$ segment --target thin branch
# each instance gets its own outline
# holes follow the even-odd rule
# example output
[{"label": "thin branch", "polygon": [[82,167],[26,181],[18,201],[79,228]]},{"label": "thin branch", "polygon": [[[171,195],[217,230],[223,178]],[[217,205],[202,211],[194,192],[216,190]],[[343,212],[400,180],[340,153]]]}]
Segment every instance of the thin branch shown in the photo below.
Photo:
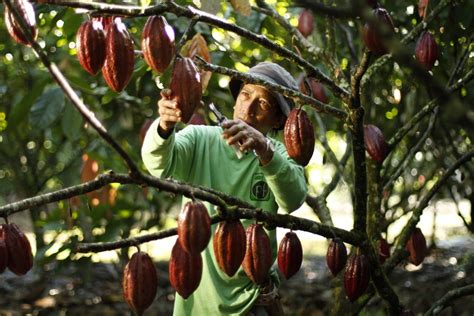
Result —
[{"label": "thin branch", "polygon": [[458,288],[451,290],[445,294],[442,298],[434,303],[431,307],[423,316],[437,315],[438,314],[449,305],[450,305],[452,301],[461,297],[472,295],[474,294],[474,283],[466,286]]},{"label": "thin branch", "polygon": [[198,56],[195,59],[196,64],[201,68],[210,71],[214,73],[218,73],[242,80],[244,82],[262,85],[280,93],[285,96],[301,102],[301,103],[310,105],[320,112],[327,113],[341,119],[345,119],[347,115],[345,111],[331,106],[327,104],[323,103],[296,90],[293,90],[277,84],[264,80],[260,78],[246,73],[242,73],[228,68],[208,63]]}]

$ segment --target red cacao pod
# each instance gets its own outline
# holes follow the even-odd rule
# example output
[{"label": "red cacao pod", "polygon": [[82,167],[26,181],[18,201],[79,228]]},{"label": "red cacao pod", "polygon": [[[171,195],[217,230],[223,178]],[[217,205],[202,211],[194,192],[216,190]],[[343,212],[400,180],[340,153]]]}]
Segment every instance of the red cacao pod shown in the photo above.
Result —
[{"label": "red cacao pod", "polygon": [[243,269],[249,278],[256,284],[263,285],[267,280],[269,270],[272,264],[272,255],[269,237],[264,230],[262,224],[251,224],[246,231],[246,253],[242,265]]},{"label": "red cacao pod", "polygon": [[172,250],[169,266],[169,276],[172,287],[186,300],[198,287],[200,283],[202,275],[202,259],[200,253],[193,255],[189,253],[182,248],[178,238]]},{"label": "red cacao pod", "polygon": [[[323,103],[328,103],[328,99],[324,86],[318,81],[314,78],[310,77],[311,78],[306,79],[306,84],[304,79],[301,81],[300,86],[300,90],[305,94],[311,96],[319,101]],[[309,90],[308,92],[308,87],[306,86],[309,86]]]},{"label": "red cacao pod", "polygon": [[125,25],[121,20],[121,18],[114,18],[113,22],[107,27],[106,34],[106,57],[104,65],[102,69],[103,76],[106,82],[111,89],[116,92],[122,91],[128,84],[132,75],[134,66],[134,48],[132,39],[129,34]]},{"label": "red cacao pod", "polygon": [[288,279],[298,272],[301,266],[303,257],[302,245],[296,233],[292,232],[287,232],[284,237],[281,241],[279,246],[278,255],[278,265],[281,272],[282,272],[286,279]]},{"label": "red cacao pod", "polygon": [[0,273],[4,272],[7,266],[8,262],[8,251],[6,246],[4,232],[3,225],[1,225],[0,228]]},{"label": "red cacao pod", "polygon": [[130,260],[125,267],[123,275],[123,281],[122,285],[125,299],[130,308],[138,315],[142,315],[145,310],[152,304],[156,295],[158,283],[157,271],[152,260],[147,253],[139,251],[139,252],[134,253]]},{"label": "red cacao pod", "polygon": [[246,235],[245,230],[242,224],[239,220],[234,220],[230,221],[225,221],[218,224],[214,234],[213,243],[214,252],[217,264],[221,270],[231,277],[237,272],[245,256],[246,248]]},{"label": "red cacao pod", "polygon": [[380,238],[377,243],[378,252],[379,256],[379,260],[380,264],[383,264],[390,256],[390,246],[387,241],[383,238]]},{"label": "red cacao pod", "polygon": [[344,267],[346,263],[347,259],[347,250],[344,244],[340,238],[336,238],[331,240],[327,250],[326,259],[327,265],[333,275],[336,276]]},{"label": "red cacao pod", "polygon": [[26,236],[15,223],[10,223],[3,226],[5,242],[8,254],[8,265],[9,270],[18,275],[24,275],[32,268],[33,264],[33,257],[31,247],[29,242]]},{"label": "red cacao pod", "polygon": [[147,64],[155,71],[160,73],[164,72],[169,65],[175,53],[175,34],[173,28],[169,25],[164,17],[160,16],[150,16],[147,21],[142,32],[141,44],[144,58]]},{"label": "red cacao pod", "polygon": [[385,140],[384,136],[382,132],[378,127],[374,125],[369,124],[364,126],[364,140],[366,149],[372,159],[380,163],[385,159],[389,151],[388,145]]},{"label": "red cacao pod", "polygon": [[363,294],[367,288],[370,279],[369,264],[368,259],[362,254],[360,254],[358,249],[358,252],[352,255],[348,259],[344,275],[344,286],[346,294],[350,301],[353,302]]},{"label": "red cacao pod", "polygon": [[190,58],[184,57],[186,58],[176,58],[173,70],[170,86],[172,93],[172,97],[176,97],[178,106],[181,111],[182,122],[186,123],[189,121],[194,111],[201,102],[202,94],[201,78],[199,72],[198,72],[194,63]]},{"label": "red cacao pod", "polygon": [[406,247],[409,253],[408,261],[414,265],[418,265],[422,263],[427,253],[427,247],[425,238],[420,228],[415,228],[415,229],[407,242]]},{"label": "red cacao pod", "polygon": [[84,69],[92,75],[96,75],[103,65],[105,61],[106,54],[105,45],[106,47],[105,36],[102,23],[96,20],[88,20],[83,23],[78,30],[76,36],[77,54],[79,62]]},{"label": "red cacao pod", "polygon": [[192,254],[198,254],[206,248],[209,242],[211,235],[211,220],[208,212],[204,204],[198,201],[191,201],[187,203],[181,211],[178,218],[177,230],[180,242],[183,249]]},{"label": "red cacao pod", "polygon": [[284,129],[284,142],[289,156],[302,166],[306,166],[311,158],[314,150],[315,140],[313,128],[312,124],[304,110],[295,107],[290,113],[286,121]]},{"label": "red cacao pod", "polygon": [[[11,2],[18,12],[22,17],[26,24],[34,40],[36,40],[38,33],[36,22],[35,13],[33,6],[29,1],[25,0],[13,0]],[[30,45],[30,44],[25,35],[21,29],[20,25],[15,18],[12,12],[5,6],[4,14],[6,27],[11,37],[17,42],[26,45]]]},{"label": "red cacao pod", "polygon": [[107,35],[107,30],[109,25],[112,24],[113,20],[114,20],[114,16],[96,16],[92,18],[93,21],[100,22],[104,31],[105,35]]},{"label": "red cacao pod", "polygon": [[298,19],[298,25],[297,27],[300,32],[304,37],[308,37],[313,32],[314,28],[314,19],[313,15],[311,11],[307,9],[304,9],[301,13]]},{"label": "red cacao pod", "polygon": [[366,46],[370,51],[377,55],[382,55],[387,53],[388,51],[384,44],[381,36],[377,32],[381,26],[384,26],[394,33],[394,27],[393,22],[388,12],[384,8],[378,7],[373,10],[374,15],[378,23],[375,24],[371,23],[366,23],[364,27],[363,34],[363,39]]},{"label": "red cacao pod", "polygon": [[429,31],[424,31],[420,36],[417,42],[415,52],[415,56],[419,63],[425,67],[428,71],[432,69],[438,57],[438,46],[433,36]]}]

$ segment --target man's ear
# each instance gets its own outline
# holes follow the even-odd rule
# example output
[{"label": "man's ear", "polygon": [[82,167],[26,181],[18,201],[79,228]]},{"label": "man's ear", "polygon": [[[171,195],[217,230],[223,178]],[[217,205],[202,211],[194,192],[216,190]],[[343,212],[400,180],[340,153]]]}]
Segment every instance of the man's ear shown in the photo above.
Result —
[{"label": "man's ear", "polygon": [[274,129],[278,130],[283,129],[285,123],[287,118],[284,114],[280,112],[278,116],[275,120],[275,124],[273,126]]}]

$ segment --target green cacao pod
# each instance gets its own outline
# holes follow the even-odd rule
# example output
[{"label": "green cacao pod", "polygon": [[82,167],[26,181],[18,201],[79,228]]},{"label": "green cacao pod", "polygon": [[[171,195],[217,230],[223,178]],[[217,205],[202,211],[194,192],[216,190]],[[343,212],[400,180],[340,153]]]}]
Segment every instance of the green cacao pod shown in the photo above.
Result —
[{"label": "green cacao pod", "polygon": [[183,249],[188,252],[194,254],[198,254],[206,248],[209,242],[211,235],[211,220],[205,205],[199,201],[191,201],[186,203],[179,215],[177,229],[179,240]]},{"label": "green cacao pod", "polygon": [[106,53],[105,46],[106,48],[105,35],[102,23],[97,20],[89,20],[84,22],[83,22],[77,32],[76,38],[77,56],[80,64],[86,71],[92,75],[96,75],[102,67],[105,61]]},{"label": "green cacao pod", "polygon": [[177,291],[179,295],[186,299],[197,289],[200,283],[202,275],[202,259],[200,253],[194,255],[189,253],[182,248],[178,238],[172,250],[169,266],[169,276],[172,287]]},{"label": "green cacao pod", "polygon": [[267,281],[269,270],[272,264],[272,255],[269,237],[264,230],[262,224],[251,224],[246,231],[246,253],[242,265],[244,270],[247,275],[255,284],[262,285]]},{"label": "green cacao pod", "polygon": [[170,84],[170,88],[172,92],[172,97],[176,97],[178,106],[181,111],[181,115],[183,123],[188,123],[194,111],[200,104],[202,96],[202,88],[200,75],[193,61],[189,58],[185,57],[186,58],[176,58],[173,69],[171,82]]},{"label": "green cacao pod", "polygon": [[284,131],[284,142],[289,156],[302,166],[306,166],[311,158],[314,150],[315,142],[314,130],[312,124],[304,110],[296,108],[290,112],[285,124]]},{"label": "green cacao pod", "polygon": [[127,303],[136,315],[142,315],[145,310],[152,304],[156,295],[158,284],[157,272],[152,260],[147,253],[139,251],[139,252],[134,253],[130,260],[125,267],[123,275],[123,280],[122,285],[125,299]]},{"label": "green cacao pod", "polygon": [[234,276],[241,265],[245,256],[246,248],[246,235],[245,230],[240,220],[233,220],[231,221],[226,221],[220,222],[217,226],[214,234],[213,243],[214,252],[217,264],[221,270],[231,277]]},{"label": "green cacao pod", "polygon": [[24,275],[32,268],[33,264],[33,257],[31,247],[29,242],[26,236],[15,223],[10,223],[3,225],[4,235],[5,242],[8,254],[8,261],[7,265],[10,271],[18,275]]},{"label": "green cacao pod", "polygon": [[[26,23],[27,26],[34,40],[36,40],[38,33],[34,8],[30,2],[26,0],[12,0],[11,2]],[[6,27],[11,37],[17,42],[26,45],[30,45],[18,22],[15,18],[12,12],[5,6],[4,14]]]},{"label": "green cacao pod", "polygon": [[118,92],[122,91],[128,84],[132,75],[134,66],[134,48],[132,39],[129,34],[125,25],[121,20],[121,18],[114,18],[113,22],[106,28],[106,57],[104,65],[102,69],[102,73],[105,80],[108,85],[113,91]]},{"label": "green cacao pod", "polygon": [[298,272],[301,266],[303,257],[302,245],[296,233],[292,232],[287,232],[281,241],[279,246],[278,255],[278,267],[285,277],[287,279],[291,278],[295,274]]}]

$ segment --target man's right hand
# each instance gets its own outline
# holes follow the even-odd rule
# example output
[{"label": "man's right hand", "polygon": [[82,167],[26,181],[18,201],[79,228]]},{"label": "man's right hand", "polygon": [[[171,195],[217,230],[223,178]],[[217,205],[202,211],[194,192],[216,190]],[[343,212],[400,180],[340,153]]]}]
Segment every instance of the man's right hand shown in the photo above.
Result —
[{"label": "man's right hand", "polygon": [[163,89],[160,93],[162,97],[158,102],[158,112],[160,117],[160,121],[158,131],[161,137],[166,138],[172,133],[173,129],[177,122],[181,121],[181,111],[178,107],[178,105],[176,97],[171,98],[171,90],[167,89]]}]

